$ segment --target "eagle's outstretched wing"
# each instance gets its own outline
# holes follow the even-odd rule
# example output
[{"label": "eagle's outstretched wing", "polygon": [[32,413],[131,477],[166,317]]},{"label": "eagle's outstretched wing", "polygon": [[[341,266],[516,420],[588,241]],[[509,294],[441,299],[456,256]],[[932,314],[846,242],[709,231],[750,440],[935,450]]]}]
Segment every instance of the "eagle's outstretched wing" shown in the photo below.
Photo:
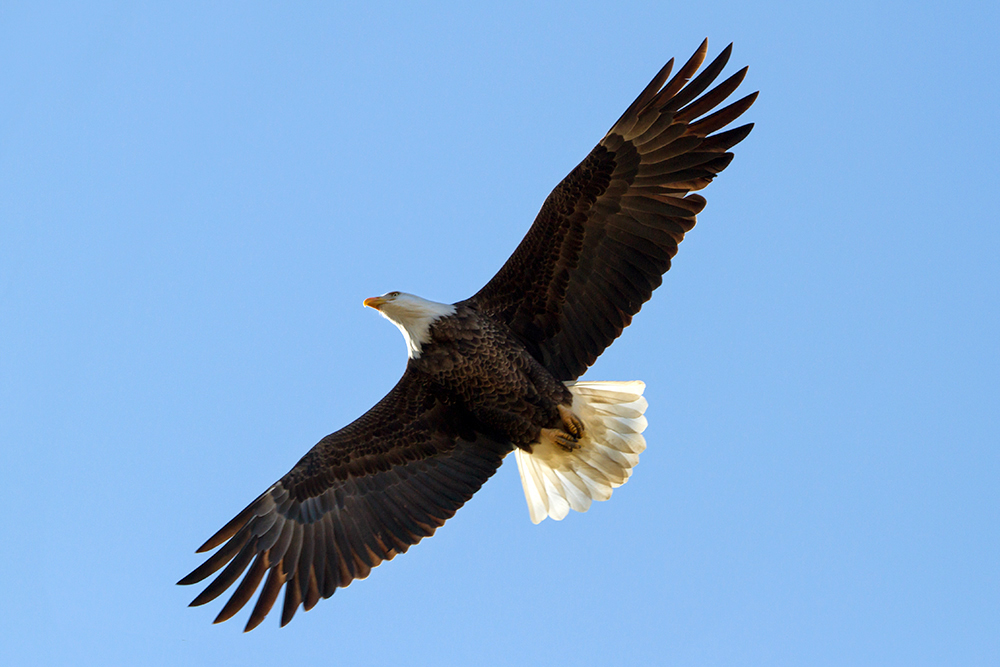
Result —
[{"label": "eagle's outstretched wing", "polygon": [[300,604],[307,610],[353,580],[367,577],[371,569],[430,535],[452,516],[497,469],[511,446],[474,431],[469,413],[443,402],[420,372],[409,368],[391,392],[358,420],[320,441],[290,471],[198,549],[199,553],[222,546],[179,584],[198,583],[225,566],[221,574],[191,603],[193,607],[214,600],[243,575],[242,580],[214,622],[228,620],[247,603],[267,574],[266,580],[245,629],[255,628],[272,608],[282,587],[286,588],[281,623],[288,624]]},{"label": "eagle's outstretched wing", "polygon": [[660,283],[685,233],[691,230],[706,200],[690,193],[705,187],[733,159],[728,150],[747,136],[753,124],[714,134],[740,116],[755,100],[756,92],[706,116],[738,87],[747,72],[745,67],[702,96],[728,62],[731,44],[695,79],[691,80],[707,53],[707,39],[692,57],[664,87],[674,60],[669,61],[594,149],[548,196],[528,233],[499,272],[465,304],[507,324],[542,364],[560,380],[576,380],[623,330]]}]

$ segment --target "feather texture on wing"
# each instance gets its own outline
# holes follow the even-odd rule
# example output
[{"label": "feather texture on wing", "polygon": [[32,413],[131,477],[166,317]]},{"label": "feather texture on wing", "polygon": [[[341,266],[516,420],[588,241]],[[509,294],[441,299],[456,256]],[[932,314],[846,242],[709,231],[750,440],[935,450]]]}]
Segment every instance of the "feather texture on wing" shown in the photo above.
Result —
[{"label": "feather texture on wing", "polygon": [[465,303],[507,324],[542,364],[560,380],[575,380],[623,330],[661,282],[684,235],[691,230],[706,200],[693,192],[703,188],[733,160],[729,149],[744,139],[753,127],[749,124],[722,132],[716,132],[740,116],[756,100],[755,92],[715,112],[711,112],[737,89],[747,70],[743,68],[707,92],[729,60],[731,44],[693,80],[707,53],[707,40],[668,83],[672,60],[663,68],[594,149],[549,195],[525,238],[493,279]]},{"label": "feather texture on wing", "polygon": [[281,589],[286,589],[280,624],[287,625],[300,605],[307,610],[354,580],[367,577],[372,568],[429,536],[450,517],[494,474],[511,445],[472,430],[468,415],[445,404],[419,374],[409,369],[393,390],[371,410],[350,425],[320,441],[288,474],[261,495],[201,547],[200,552],[220,548],[179,584],[194,584],[225,568],[192,603],[194,607],[213,600],[243,577],[215,622],[231,619],[248,601],[267,576],[245,629],[255,628],[272,608]]}]

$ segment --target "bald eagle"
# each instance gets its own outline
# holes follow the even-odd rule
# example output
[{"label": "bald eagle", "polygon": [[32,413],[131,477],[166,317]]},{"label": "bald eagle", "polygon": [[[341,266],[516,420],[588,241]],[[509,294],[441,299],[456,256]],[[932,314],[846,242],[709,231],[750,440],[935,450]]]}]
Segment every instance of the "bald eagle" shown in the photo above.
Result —
[{"label": "bald eagle", "polygon": [[707,39],[668,83],[673,61],[667,63],[591,152],[548,196],[528,233],[499,272],[475,296],[453,304],[438,303],[397,291],[363,301],[399,327],[405,339],[409,357],[404,375],[386,397],[354,422],[319,441],[295,466],[199,548],[198,552],[219,549],[179,583],[192,585],[225,568],[190,604],[197,607],[214,599],[243,577],[214,622],[230,619],[261,588],[245,630],[254,629],[271,610],[282,587],[285,591],[280,625],[288,624],[300,605],[306,610],[431,534],[472,497],[512,450],[515,454],[532,522],[564,518],[570,509],[582,512],[626,482],[644,449],[644,383],[577,381],[608,345],[616,339],[660,283],[685,233],[692,229],[706,199],[692,192],[706,187],[733,159],[729,150],[749,134],[752,123],[720,132],[753,104],[756,92],[716,110],[743,82],[745,67],[708,91],[728,61],[732,44],[695,78],[707,54]]}]

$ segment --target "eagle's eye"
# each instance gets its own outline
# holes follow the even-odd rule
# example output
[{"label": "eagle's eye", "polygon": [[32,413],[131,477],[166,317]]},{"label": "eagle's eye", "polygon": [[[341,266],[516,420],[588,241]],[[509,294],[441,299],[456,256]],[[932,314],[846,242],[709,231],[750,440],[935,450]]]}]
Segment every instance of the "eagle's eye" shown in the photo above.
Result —
[{"label": "eagle's eye", "polygon": [[395,291],[393,291],[386,294],[386,297],[394,298],[399,296],[401,292]]}]

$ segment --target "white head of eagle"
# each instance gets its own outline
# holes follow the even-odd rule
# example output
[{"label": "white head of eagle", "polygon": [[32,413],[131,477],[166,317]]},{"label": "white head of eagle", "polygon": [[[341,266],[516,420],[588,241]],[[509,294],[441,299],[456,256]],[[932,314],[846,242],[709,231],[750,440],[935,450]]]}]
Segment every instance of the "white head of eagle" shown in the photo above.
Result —
[{"label": "white head of eagle", "polygon": [[433,302],[408,293],[393,291],[380,296],[365,299],[363,304],[379,311],[381,315],[395,324],[401,330],[407,345],[409,359],[419,358],[423,344],[430,342],[429,330],[432,323],[442,317],[454,314],[456,310],[454,305]]}]

